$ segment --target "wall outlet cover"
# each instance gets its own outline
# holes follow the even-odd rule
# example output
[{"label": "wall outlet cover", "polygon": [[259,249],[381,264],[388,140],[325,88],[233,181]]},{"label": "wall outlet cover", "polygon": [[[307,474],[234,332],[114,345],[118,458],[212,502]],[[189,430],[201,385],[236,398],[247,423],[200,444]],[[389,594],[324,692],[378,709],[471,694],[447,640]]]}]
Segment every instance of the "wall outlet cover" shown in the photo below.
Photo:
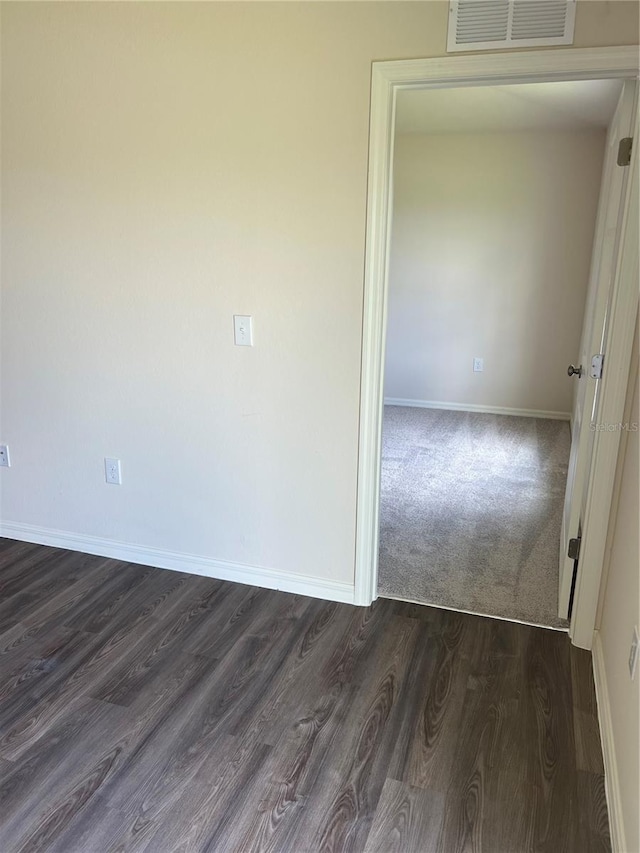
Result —
[{"label": "wall outlet cover", "polygon": [[9,449],[7,445],[0,445],[0,467],[10,467],[10,462]]},{"label": "wall outlet cover", "polygon": [[478,357],[474,357],[473,362],[473,372],[482,372],[484,368],[484,363],[483,358]]},{"label": "wall outlet cover", "polygon": [[122,481],[121,474],[121,464],[119,459],[115,458],[105,458],[104,462],[105,466],[105,481],[109,484],[121,485]]}]

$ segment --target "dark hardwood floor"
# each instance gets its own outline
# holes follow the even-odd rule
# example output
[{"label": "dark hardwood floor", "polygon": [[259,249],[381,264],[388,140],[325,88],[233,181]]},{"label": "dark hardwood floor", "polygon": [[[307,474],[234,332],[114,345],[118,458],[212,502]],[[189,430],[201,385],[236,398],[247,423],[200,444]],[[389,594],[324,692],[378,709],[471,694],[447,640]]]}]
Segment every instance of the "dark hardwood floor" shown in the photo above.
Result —
[{"label": "dark hardwood floor", "polygon": [[228,851],[408,853],[609,851],[610,847],[599,736],[589,654],[571,647],[566,634],[453,612],[381,600],[364,609],[6,540],[0,542],[0,852]]}]

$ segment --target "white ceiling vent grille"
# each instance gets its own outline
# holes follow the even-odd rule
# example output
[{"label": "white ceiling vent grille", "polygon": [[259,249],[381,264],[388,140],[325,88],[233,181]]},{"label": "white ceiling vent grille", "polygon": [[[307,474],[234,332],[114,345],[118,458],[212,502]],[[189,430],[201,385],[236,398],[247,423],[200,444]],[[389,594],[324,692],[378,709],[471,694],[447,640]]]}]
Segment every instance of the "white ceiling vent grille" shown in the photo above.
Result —
[{"label": "white ceiling vent grille", "polygon": [[518,47],[573,44],[576,0],[451,0],[449,12],[448,43],[447,48],[448,52],[505,49]]}]

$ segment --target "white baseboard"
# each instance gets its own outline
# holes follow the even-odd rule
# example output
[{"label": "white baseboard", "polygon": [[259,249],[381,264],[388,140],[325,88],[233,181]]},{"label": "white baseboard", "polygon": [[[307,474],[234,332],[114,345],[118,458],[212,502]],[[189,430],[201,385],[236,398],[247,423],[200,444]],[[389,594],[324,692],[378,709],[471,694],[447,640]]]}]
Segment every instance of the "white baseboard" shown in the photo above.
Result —
[{"label": "white baseboard", "polygon": [[108,539],[45,528],[27,524],[6,521],[0,523],[0,536],[7,538],[81,552],[124,561],[282,591],[344,603],[354,603],[354,585],[343,582],[300,575],[295,573],[247,565],[200,556],[120,542]]},{"label": "white baseboard", "polygon": [[565,420],[570,421],[571,413],[565,412],[510,408],[462,403],[458,403],[385,397],[383,404],[393,406],[400,406],[424,408],[457,411],[463,411],[526,417]]},{"label": "white baseboard", "polygon": [[619,777],[617,767],[611,712],[600,632],[595,631],[592,652],[593,669],[605,774],[605,790],[608,809],[612,849],[613,853],[626,853],[627,849],[624,825]]}]

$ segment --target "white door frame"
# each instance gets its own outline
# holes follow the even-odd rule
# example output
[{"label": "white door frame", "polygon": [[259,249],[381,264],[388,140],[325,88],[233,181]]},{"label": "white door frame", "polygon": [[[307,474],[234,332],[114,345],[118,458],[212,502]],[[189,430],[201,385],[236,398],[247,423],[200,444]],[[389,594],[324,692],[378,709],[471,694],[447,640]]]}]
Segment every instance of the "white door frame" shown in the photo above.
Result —
[{"label": "white door frame", "polygon": [[[392,191],[392,174],[396,97],[399,90],[614,78],[638,79],[638,47],[621,47],[509,52],[415,60],[373,62],[372,69],[361,386],[354,603],[368,606],[377,596],[378,542],[384,368]],[[622,417],[638,299],[637,284],[629,273],[620,277],[611,317],[603,411],[606,415]],[[582,541],[581,568],[575,594],[571,632],[574,643],[589,649],[591,645],[603,562],[596,557],[606,537],[609,512],[604,520],[590,526]],[[586,521],[610,504],[620,433],[596,433]],[[632,206],[625,214],[625,232],[631,236],[634,215]],[[604,489],[592,488],[603,481]]]}]

